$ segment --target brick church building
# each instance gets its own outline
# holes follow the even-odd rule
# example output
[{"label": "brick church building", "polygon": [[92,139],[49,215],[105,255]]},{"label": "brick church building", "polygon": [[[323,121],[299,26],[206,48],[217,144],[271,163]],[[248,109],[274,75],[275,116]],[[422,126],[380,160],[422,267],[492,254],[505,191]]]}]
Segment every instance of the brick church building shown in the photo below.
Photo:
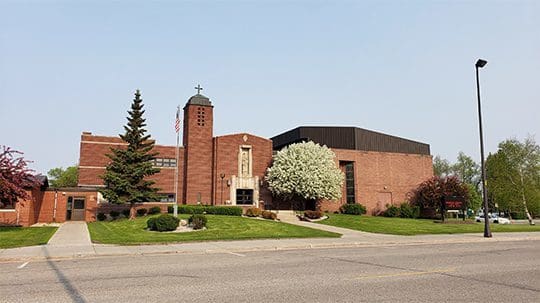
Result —
[{"label": "brick church building", "polygon": [[[160,168],[160,172],[152,176],[162,195],[162,202],[169,203],[175,201],[174,190],[174,175],[177,165],[179,170],[178,185],[179,203],[186,204],[261,206],[272,200],[268,190],[262,185],[265,172],[272,160],[272,141],[247,133],[243,133],[220,136],[213,136],[213,105],[207,97],[197,94],[189,99],[184,108],[183,135],[183,145],[180,149],[178,163],[175,158],[175,146],[155,145],[154,150],[158,155],[154,162],[155,167]],[[104,174],[109,159],[106,155],[112,147],[127,145],[118,137],[97,136],[84,131],[81,138],[79,169],[79,187],[101,187],[104,183],[99,176]]]},{"label": "brick church building", "polygon": [[[341,201],[320,201],[319,206],[322,211],[337,211],[343,203],[359,203],[367,207],[368,214],[374,214],[385,209],[386,205],[397,204],[405,201],[408,192],[433,175],[432,159],[429,145],[401,138],[354,127],[299,127],[268,139],[247,133],[213,136],[213,106],[210,99],[198,93],[188,100],[183,110],[183,145],[179,149],[178,162],[175,157],[176,147],[156,144],[153,150],[157,154],[154,164],[161,171],[151,177],[156,183],[161,195],[160,201],[142,203],[136,207],[160,206],[164,210],[175,201],[175,172],[178,167],[178,200],[180,204],[231,205],[269,209],[290,209],[290,203],[274,199],[263,181],[267,168],[271,165],[273,152],[290,144],[309,140],[328,146],[336,155],[336,163],[344,173],[345,177]],[[13,210],[0,210],[0,223],[18,224],[27,226],[39,222],[63,222],[67,220],[95,221],[98,212],[107,212],[127,207],[108,204],[97,190],[104,185],[101,178],[109,161],[110,148],[121,148],[127,144],[117,137],[94,135],[89,132],[82,132],[80,144],[78,187],[54,189],[45,186],[32,190],[32,198],[27,201],[20,201]]]}]

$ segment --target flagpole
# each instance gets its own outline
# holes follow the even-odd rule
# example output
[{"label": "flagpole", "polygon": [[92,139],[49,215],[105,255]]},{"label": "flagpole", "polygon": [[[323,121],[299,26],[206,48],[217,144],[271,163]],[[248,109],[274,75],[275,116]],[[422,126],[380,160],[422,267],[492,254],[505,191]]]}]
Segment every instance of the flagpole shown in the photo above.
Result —
[{"label": "flagpole", "polygon": [[178,181],[179,151],[179,120],[180,106],[177,107],[175,126],[176,136],[176,143],[175,156],[176,162],[175,171],[174,182],[175,198],[175,202],[173,206],[173,214],[176,218],[178,215]]}]

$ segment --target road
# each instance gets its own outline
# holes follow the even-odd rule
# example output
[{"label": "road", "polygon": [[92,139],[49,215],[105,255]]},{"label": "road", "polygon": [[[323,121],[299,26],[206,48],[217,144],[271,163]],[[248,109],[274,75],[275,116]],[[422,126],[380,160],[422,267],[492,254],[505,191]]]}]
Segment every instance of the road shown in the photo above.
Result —
[{"label": "road", "polygon": [[522,241],[473,244],[404,245],[363,248],[348,248],[245,252],[229,252],[206,254],[183,254],[92,258],[50,261],[10,262],[0,263],[0,302],[241,302],[540,302],[540,241]]}]

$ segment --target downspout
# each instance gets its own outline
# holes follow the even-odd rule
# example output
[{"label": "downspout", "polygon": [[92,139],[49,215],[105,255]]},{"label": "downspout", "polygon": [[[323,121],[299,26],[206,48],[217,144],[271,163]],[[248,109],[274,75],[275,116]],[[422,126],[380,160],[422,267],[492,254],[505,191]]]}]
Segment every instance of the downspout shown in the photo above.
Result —
[{"label": "downspout", "polygon": [[17,203],[16,210],[16,225],[19,225],[20,217],[19,209],[20,207],[18,204],[20,203]]},{"label": "downspout", "polygon": [[54,200],[53,217],[53,222],[56,222],[56,215],[57,207],[58,193],[57,189],[55,189]]}]

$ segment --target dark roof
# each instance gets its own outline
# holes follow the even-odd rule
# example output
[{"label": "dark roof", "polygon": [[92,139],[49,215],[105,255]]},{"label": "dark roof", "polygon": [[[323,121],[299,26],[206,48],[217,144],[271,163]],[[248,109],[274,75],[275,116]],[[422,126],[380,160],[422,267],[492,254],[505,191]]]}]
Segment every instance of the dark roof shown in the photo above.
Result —
[{"label": "dark roof", "polygon": [[82,186],[84,187],[66,187],[52,188],[48,188],[47,191],[52,191],[71,192],[95,192],[99,191],[100,187]]},{"label": "dark roof", "polygon": [[212,105],[209,98],[201,94],[197,94],[191,97],[190,97],[186,105],[188,104],[206,106],[212,106]]},{"label": "dark roof", "polygon": [[[38,175],[30,176],[27,177],[30,178],[26,180],[33,182],[31,181],[36,181],[34,188],[36,187],[40,187],[41,190],[45,190],[49,185],[47,176],[39,174]],[[25,187],[25,189],[30,189],[33,187]]]},{"label": "dark roof", "polygon": [[312,141],[331,148],[384,152],[415,154],[430,155],[430,146],[427,144],[398,137],[356,127],[321,127],[301,126],[278,135],[271,138],[273,142],[273,149],[278,150],[290,144],[306,141]]}]

